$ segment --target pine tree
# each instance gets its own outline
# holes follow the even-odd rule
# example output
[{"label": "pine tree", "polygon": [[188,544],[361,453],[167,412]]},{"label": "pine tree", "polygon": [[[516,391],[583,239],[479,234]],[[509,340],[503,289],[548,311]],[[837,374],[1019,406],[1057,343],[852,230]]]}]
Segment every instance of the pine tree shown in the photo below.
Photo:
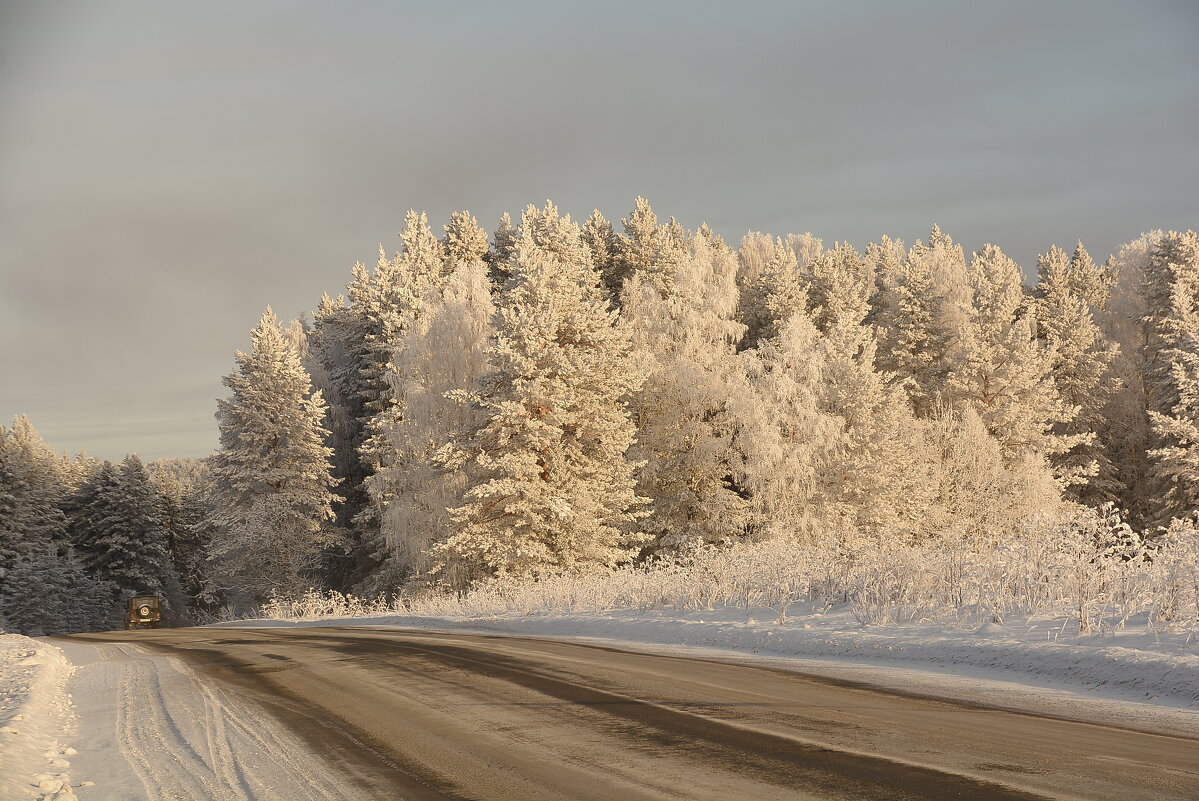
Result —
[{"label": "pine tree", "polygon": [[811,276],[808,292],[808,297],[811,314],[819,331],[827,332],[841,321],[851,321],[856,325],[863,325],[869,312],[871,300],[874,293],[874,276],[866,262],[851,245],[844,243],[835,243],[834,248],[820,255],[810,265]]},{"label": "pine tree", "polygon": [[498,306],[495,335],[488,351],[493,370],[482,380],[479,399],[484,421],[464,445],[460,458],[473,477],[464,505],[453,511],[456,532],[434,552],[444,573],[457,572],[459,581],[486,575],[530,575],[614,564],[632,557],[645,539],[629,530],[641,501],[634,493],[633,465],[624,458],[634,436],[626,401],[643,379],[631,356],[630,336],[609,307],[577,228],[548,204],[544,210],[529,209],[522,220],[522,239]]},{"label": "pine tree", "polygon": [[735,320],[738,298],[736,256],[704,226],[696,234],[671,283],[672,290],[664,297],[656,285],[646,286],[636,274],[625,286],[622,316],[632,329],[637,359],[650,367],[646,382],[630,404],[637,427],[636,444],[629,453],[639,463],[637,494],[654,499],[648,516],[641,523],[642,530],[653,537],[650,547],[657,552],[679,551],[697,542],[708,544],[732,541],[743,535],[748,523],[748,507],[736,480],[745,471],[733,444],[737,425],[731,407],[732,382],[737,371],[736,346],[745,328]]},{"label": "pine tree", "polygon": [[903,242],[884,235],[878,243],[869,243],[863,256],[869,273],[873,277],[874,287],[870,312],[867,321],[879,328],[879,367],[893,373],[896,369],[889,356],[894,346],[894,338],[898,308],[898,288],[902,279],[903,263],[906,256],[906,250]]},{"label": "pine tree", "polygon": [[1065,404],[1079,410],[1073,419],[1054,425],[1054,434],[1077,438],[1077,445],[1054,458],[1055,468],[1066,484],[1071,498],[1093,505],[1116,501],[1124,492],[1113,463],[1099,438],[1099,433],[1104,427],[1104,410],[1114,385],[1110,369],[1119,348],[1104,337],[1094,319],[1096,311],[1106,309],[1111,285],[1109,278],[1096,267],[1080,243],[1072,258],[1056,246],[1038,260],[1037,310],[1038,332],[1052,353],[1051,372],[1057,392]]},{"label": "pine tree", "polygon": [[1174,354],[1186,332],[1177,296],[1179,283],[1188,288],[1193,284],[1192,274],[1199,271],[1199,234],[1193,231],[1181,232],[1170,231],[1161,239],[1152,252],[1144,282],[1145,307],[1142,364],[1148,409],[1166,415],[1179,402],[1179,390],[1174,378]]},{"label": "pine tree", "polygon": [[269,308],[252,334],[252,353],[236,353],[237,370],[223,379],[232,396],[217,403],[222,449],[211,458],[213,505],[206,520],[214,526],[212,554],[239,588],[261,598],[273,591],[294,592],[309,586],[322,549],[338,540],[326,521],[333,519],[334,482],[329,469],[330,448],[323,444],[325,404],[319,392],[311,392],[310,380],[294,351],[286,343],[274,313]]}]

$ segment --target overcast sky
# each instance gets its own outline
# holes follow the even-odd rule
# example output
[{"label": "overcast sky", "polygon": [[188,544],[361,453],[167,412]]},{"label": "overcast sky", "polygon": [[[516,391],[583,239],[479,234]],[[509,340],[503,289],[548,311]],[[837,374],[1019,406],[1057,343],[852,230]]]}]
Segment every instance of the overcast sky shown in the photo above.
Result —
[{"label": "overcast sky", "polygon": [[113,458],[207,455],[216,445],[215,399],[225,394],[220,382],[267,303],[289,319],[343,288],[354,260],[372,262],[379,242],[393,250],[407,208],[425,209],[438,232],[452,210],[471,209],[490,232],[501,212],[550,199],[580,220],[595,206],[616,221],[640,194],[691,229],[705,220],[734,243],[747,231],[805,232],[862,246],[886,233],[912,243],[936,222],[971,250],[993,240],[1028,269],[1049,245],[1083,241],[1098,259],[1146,229],[1199,226],[1199,2],[860,2],[402,3],[206,2],[28,2],[0,5],[0,424],[24,411],[55,448]]}]

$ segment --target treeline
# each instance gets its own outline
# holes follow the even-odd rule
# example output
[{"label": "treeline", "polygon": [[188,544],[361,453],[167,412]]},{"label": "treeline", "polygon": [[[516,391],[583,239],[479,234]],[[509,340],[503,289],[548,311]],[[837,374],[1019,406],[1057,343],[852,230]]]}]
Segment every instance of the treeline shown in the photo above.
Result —
[{"label": "treeline", "polygon": [[123,624],[123,600],[136,594],[153,593],[165,597],[168,620],[184,624],[213,611],[220,596],[208,580],[204,517],[207,494],[204,488],[205,466],[198,460],[163,460],[146,467],[135,454],[116,464],[82,455],[72,458],[56,453],[45,443],[25,416],[18,416],[9,430],[0,425],[0,627],[28,634],[49,634],[118,628]]},{"label": "treeline", "polygon": [[[596,211],[580,226],[549,204],[525,209],[517,226],[506,214],[490,239],[468,212],[454,214],[438,238],[423,214],[409,212],[397,254],[381,250],[374,270],[357,264],[345,295],[323,298],[311,321],[282,328],[269,312],[228,383],[234,394],[219,410],[224,448],[212,462],[220,516],[213,531],[234,585],[293,592],[318,579],[328,587],[373,595],[416,582],[460,589],[482,577],[578,571],[745,539],[1008,537],[1031,515],[1060,513],[1073,504],[1112,504],[1148,534],[1199,506],[1191,467],[1199,255],[1195,232],[1146,234],[1099,265],[1080,244],[1069,253],[1054,247],[1040,257],[1030,287],[1016,264],[992,244],[969,256],[939,228],[912,246],[885,237],[861,251],[841,242],[827,249],[815,236],[750,234],[734,249],[705,226],[690,233],[640,199],[616,226]],[[289,455],[259,446],[288,413]],[[298,477],[284,492],[252,492],[282,471]],[[289,563],[261,570],[285,539]]]},{"label": "treeline", "polygon": [[1083,248],[1047,250],[1027,284],[1020,268],[993,244],[969,256],[940,229],[910,246],[886,237],[862,250],[804,235],[748,234],[735,249],[705,226],[687,232],[673,218],[663,223],[642,198],[616,226],[596,211],[580,226],[549,203],[502,222],[489,238],[468,212],[455,214],[437,237],[423,214],[409,212],[398,253],[381,252],[373,269],[357,264],[345,294],[322,299],[311,319],[283,326],[268,309],[225,383],[231,394],[217,409],[222,449],[208,460],[188,532],[209,559],[175,571],[189,580],[206,573],[234,599],[294,593],[315,585],[373,595],[415,585],[461,590],[481,579],[575,573],[713,546],[781,538],[801,542],[998,541],[1028,531],[1027,519],[1110,503],[1145,536],[1199,508],[1199,349],[1199,239],[1193,231],[1145,234],[1100,265]]}]

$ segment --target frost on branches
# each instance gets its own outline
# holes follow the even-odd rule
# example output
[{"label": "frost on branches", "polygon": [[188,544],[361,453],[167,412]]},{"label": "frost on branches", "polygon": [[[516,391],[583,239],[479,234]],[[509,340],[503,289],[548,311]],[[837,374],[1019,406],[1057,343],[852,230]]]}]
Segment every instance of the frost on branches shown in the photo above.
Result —
[{"label": "frost on branches", "polygon": [[215,527],[211,550],[232,583],[260,599],[273,592],[297,592],[312,584],[322,548],[339,539],[327,522],[333,519],[334,481],[330,473],[331,449],[324,445],[325,431],[322,424],[326,407],[319,391],[312,393],[310,379],[293,348],[287,342],[274,313],[268,308],[252,334],[252,352],[236,354],[237,370],[223,379],[232,396],[217,403],[221,448],[211,459],[212,506],[207,519]]},{"label": "frost on branches", "polygon": [[[1199,238],[1194,232],[1145,233],[1098,266],[1084,248],[1049,248],[1027,275],[994,244],[969,254],[938,226],[911,247],[886,236],[862,249],[805,235],[748,232],[734,251],[706,225],[690,232],[639,197],[615,225],[596,209],[580,227],[550,203],[501,218],[490,239],[473,215],[455,211],[437,236],[424,212],[407,213],[398,254],[381,249],[374,269],[356,264],[345,296],[323,298],[311,324],[282,329],[269,310],[226,384],[233,394],[218,407],[222,447],[202,482],[143,469],[55,455],[22,417],[0,435],[0,594],[10,624],[33,630],[47,625],[10,587],[40,582],[79,599],[154,589],[198,615],[222,603],[215,577],[239,595],[295,594],[310,584],[379,596],[574,581],[590,570],[632,582],[663,565],[716,564],[734,551],[759,566],[762,597],[812,580],[854,602],[867,622],[892,622],[987,592],[1027,558],[1041,571],[1017,606],[1074,605],[1083,630],[1103,628],[1095,606],[1117,579],[1159,621],[1188,605],[1194,514],[1199,508]],[[947,582],[969,567],[977,584],[925,592],[927,581]],[[1011,603],[987,597],[976,604],[1002,617]],[[1104,537],[1132,550],[1112,557]],[[75,614],[73,626],[101,625]]]},{"label": "frost on branches", "polygon": [[615,564],[633,556],[645,538],[632,525],[642,501],[635,493],[634,465],[624,457],[634,437],[626,400],[641,385],[644,375],[633,359],[629,332],[611,311],[577,227],[550,204],[543,209],[529,208],[522,217],[522,238],[506,271],[510,276],[498,299],[494,337],[487,353],[493,369],[479,384],[482,423],[459,448],[472,482],[463,505],[452,511],[456,532],[433,552],[443,571],[465,577],[494,574],[533,575]]}]

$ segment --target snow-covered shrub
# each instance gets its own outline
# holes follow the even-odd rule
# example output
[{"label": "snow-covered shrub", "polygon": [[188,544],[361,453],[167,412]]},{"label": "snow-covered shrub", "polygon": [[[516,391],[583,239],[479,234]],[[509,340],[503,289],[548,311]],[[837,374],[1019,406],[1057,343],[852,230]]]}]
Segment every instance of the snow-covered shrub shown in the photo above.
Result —
[{"label": "snow-covered shrub", "polygon": [[1133,533],[1112,508],[1078,509],[1068,516],[1030,518],[1004,539],[973,535],[968,531],[948,532],[941,537],[906,541],[897,538],[873,537],[833,542],[780,540],[741,543],[731,547],[706,546],[643,564],[586,573],[567,573],[529,580],[508,576],[479,583],[465,593],[448,593],[429,586],[394,599],[361,599],[335,592],[310,591],[293,599],[275,597],[262,607],[264,617],[291,619],[386,614],[468,617],[553,614],[597,614],[617,609],[698,611],[727,608],[774,612],[781,625],[797,607],[814,613],[836,608],[848,609],[862,625],[892,625],[937,621],[969,626],[1015,617],[1050,616],[1072,622],[1080,634],[1100,634],[1121,628],[1134,617],[1162,630],[1199,631],[1199,536],[1194,521],[1177,521],[1149,546]]}]

